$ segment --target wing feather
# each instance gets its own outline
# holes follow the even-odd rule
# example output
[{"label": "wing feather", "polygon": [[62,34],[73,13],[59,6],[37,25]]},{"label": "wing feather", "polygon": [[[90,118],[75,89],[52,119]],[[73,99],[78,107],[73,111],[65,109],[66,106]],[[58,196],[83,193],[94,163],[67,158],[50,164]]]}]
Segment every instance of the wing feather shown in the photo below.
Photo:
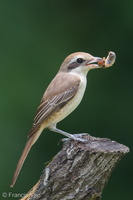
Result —
[{"label": "wing feather", "polygon": [[36,132],[42,123],[51,115],[56,112],[61,108],[76,95],[77,91],[79,87],[79,83],[72,87],[66,90],[66,91],[59,94],[51,97],[51,98],[47,100],[43,100],[37,110],[37,112],[34,119],[32,128],[31,129],[28,135],[28,137],[29,137]]}]

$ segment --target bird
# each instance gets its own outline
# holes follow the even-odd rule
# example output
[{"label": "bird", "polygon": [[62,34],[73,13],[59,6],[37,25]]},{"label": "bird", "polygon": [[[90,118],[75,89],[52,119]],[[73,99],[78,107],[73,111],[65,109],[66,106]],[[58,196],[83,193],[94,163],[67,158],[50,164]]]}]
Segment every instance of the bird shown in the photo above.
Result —
[{"label": "bird", "polygon": [[28,154],[30,150],[33,145],[37,140],[44,129],[48,128],[52,131],[59,133],[67,137],[80,142],[85,142],[85,139],[81,138],[77,136],[61,130],[56,127],[57,123],[67,117],[71,112],[75,110],[80,103],[83,97],[86,88],[87,80],[87,74],[89,70],[97,68],[102,68],[102,65],[98,64],[103,59],[99,57],[95,57],[88,53],[82,52],[77,52],[69,55],[65,59],[61,65],[58,72],[49,85],[44,93],[37,111],[27,138],[27,142],[25,146],[21,156],[19,160],[10,186],[13,187],[17,179],[21,169]]}]

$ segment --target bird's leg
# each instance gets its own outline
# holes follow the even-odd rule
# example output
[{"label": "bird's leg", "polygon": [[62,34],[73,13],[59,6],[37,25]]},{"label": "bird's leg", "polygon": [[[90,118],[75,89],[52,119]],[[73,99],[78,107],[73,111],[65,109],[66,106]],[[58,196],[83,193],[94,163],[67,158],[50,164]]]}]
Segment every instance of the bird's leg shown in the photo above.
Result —
[{"label": "bird's leg", "polygon": [[[80,133],[76,134],[71,135],[77,138],[80,139],[84,136],[90,136],[90,134],[86,133]],[[62,138],[61,141],[64,142],[70,140],[70,138]],[[88,141],[88,138],[87,140],[85,139],[82,140]]]},{"label": "bird's leg", "polygon": [[[47,128],[51,129],[50,130],[61,134],[71,139],[76,140],[82,142],[87,142],[87,140],[86,139],[80,138],[82,134],[79,134],[75,135],[77,134],[74,135],[61,130],[56,128],[56,126],[53,126],[53,125]],[[68,138],[63,139],[66,141],[67,139]],[[79,136],[80,136],[80,137],[79,138]]]}]

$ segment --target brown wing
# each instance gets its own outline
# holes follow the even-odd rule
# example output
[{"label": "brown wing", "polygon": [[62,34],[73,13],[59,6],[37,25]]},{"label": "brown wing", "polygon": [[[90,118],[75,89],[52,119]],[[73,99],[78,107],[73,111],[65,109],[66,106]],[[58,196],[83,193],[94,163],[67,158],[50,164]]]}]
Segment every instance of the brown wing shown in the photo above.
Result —
[{"label": "brown wing", "polygon": [[59,110],[69,101],[75,96],[79,87],[79,83],[72,87],[66,90],[66,91],[54,96],[50,97],[50,99],[42,101],[42,102],[38,108],[37,111],[36,115],[33,122],[33,125],[28,135],[29,138],[32,134],[33,134],[39,129],[41,124],[51,115]]}]

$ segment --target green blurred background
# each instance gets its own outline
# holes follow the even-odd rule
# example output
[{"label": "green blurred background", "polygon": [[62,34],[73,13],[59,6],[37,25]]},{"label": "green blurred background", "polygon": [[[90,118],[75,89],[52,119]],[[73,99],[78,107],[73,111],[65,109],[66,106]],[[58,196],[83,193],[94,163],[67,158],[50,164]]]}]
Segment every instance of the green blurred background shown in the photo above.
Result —
[{"label": "green blurred background", "polygon": [[[108,51],[113,50],[117,56],[116,64],[112,67],[107,69],[99,69],[90,71],[88,75],[88,83],[86,92],[83,100],[79,107],[67,118],[59,123],[58,127],[72,133],[87,132],[94,136],[110,138],[126,145],[131,149],[130,153],[124,157],[114,171],[102,195],[102,200],[122,199],[120,200],[132,199],[133,177],[133,112],[133,79],[133,66],[132,62],[133,57],[132,53],[133,45],[133,0],[124,1],[116,0],[109,1],[103,0],[95,1],[97,0],[74,0],[45,0],[33,1],[0,0],[0,84],[1,88],[0,107],[0,125],[1,129],[0,138],[0,158],[1,162],[0,167],[0,199],[2,199],[2,193],[7,192],[18,193],[22,194],[27,192],[38,180],[44,167],[44,163],[50,160],[62,147],[57,143],[62,137],[61,135],[45,130],[30,152],[14,188],[9,187],[16,165],[26,142],[27,134],[32,124],[35,112],[44,91],[51,80],[57,72],[60,65],[66,56],[73,52],[80,51],[88,52],[95,56],[102,57],[107,56]],[[8,197],[3,199],[20,199],[10,197],[7,193]]]}]

